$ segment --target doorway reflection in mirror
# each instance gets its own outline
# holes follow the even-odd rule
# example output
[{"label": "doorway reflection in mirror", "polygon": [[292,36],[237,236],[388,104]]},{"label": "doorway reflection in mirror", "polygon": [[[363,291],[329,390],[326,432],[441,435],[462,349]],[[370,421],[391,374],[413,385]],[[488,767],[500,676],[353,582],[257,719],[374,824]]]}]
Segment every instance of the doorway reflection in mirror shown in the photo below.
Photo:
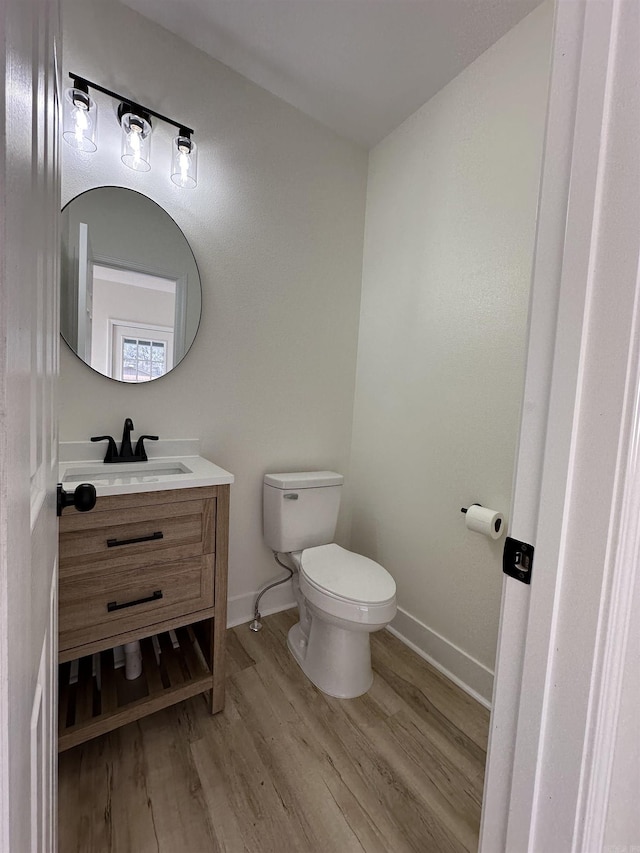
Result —
[{"label": "doorway reflection in mirror", "polygon": [[93,264],[92,269],[92,311],[86,313],[84,321],[89,330],[86,334],[90,339],[90,366],[111,378],[127,382],[143,382],[162,376],[173,367],[175,337],[184,339],[184,329],[180,328],[185,316],[180,302],[178,281],[142,272]]}]

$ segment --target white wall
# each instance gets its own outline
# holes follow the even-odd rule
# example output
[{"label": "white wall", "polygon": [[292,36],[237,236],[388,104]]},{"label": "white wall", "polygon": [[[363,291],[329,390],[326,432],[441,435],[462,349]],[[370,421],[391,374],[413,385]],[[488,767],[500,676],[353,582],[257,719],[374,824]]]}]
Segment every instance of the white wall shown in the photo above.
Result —
[{"label": "white wall", "polygon": [[522,390],[527,311],[548,78],[552,4],[546,2],[522,22],[370,152],[361,313],[349,497],[352,520],[352,547],[382,562],[396,578],[400,611],[395,627],[483,697],[490,699],[500,602],[502,540],[495,543],[466,530],[460,508],[476,502],[508,512]]},{"label": "white wall", "polygon": [[[167,377],[142,387],[122,385],[96,375],[61,345],[60,424],[61,440],[76,440],[107,432],[119,437],[124,416],[131,416],[138,431],[157,433],[162,437],[200,437],[203,454],[237,475],[231,498],[230,596],[251,593],[278,570],[261,539],[261,484],[264,471],[316,467],[346,471],[350,447],[361,276],[367,160],[366,152],[118,3],[101,0],[66,0],[63,5],[64,75],[71,71],[136,99],[195,128],[199,151],[199,184],[195,190],[180,190],[169,179],[171,130],[158,122],[152,139],[152,172],[140,175],[121,165],[119,133],[113,101],[99,96],[99,150],[93,155],[79,155],[63,144],[63,203],[90,187],[109,184],[127,186],[147,194],[170,213],[186,234],[196,257],[203,282],[203,315],[199,334],[186,359]],[[250,596],[239,605],[253,604]]]}]

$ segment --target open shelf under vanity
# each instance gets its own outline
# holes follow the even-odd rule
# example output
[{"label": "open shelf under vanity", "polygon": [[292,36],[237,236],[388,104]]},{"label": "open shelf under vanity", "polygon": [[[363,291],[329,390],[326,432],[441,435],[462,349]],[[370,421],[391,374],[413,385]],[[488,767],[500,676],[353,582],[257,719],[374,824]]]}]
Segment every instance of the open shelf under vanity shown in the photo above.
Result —
[{"label": "open shelf under vanity", "polygon": [[64,751],[92,738],[106,733],[185,699],[212,690],[214,681],[212,669],[203,652],[198,635],[202,638],[207,628],[201,623],[180,627],[174,631],[178,644],[176,648],[168,631],[156,635],[159,647],[159,655],[150,636],[140,640],[142,656],[142,674],[134,680],[126,680],[124,665],[116,668],[112,648],[77,660],[77,679],[70,683],[72,661],[59,664],[59,694],[58,737],[59,751]]}]

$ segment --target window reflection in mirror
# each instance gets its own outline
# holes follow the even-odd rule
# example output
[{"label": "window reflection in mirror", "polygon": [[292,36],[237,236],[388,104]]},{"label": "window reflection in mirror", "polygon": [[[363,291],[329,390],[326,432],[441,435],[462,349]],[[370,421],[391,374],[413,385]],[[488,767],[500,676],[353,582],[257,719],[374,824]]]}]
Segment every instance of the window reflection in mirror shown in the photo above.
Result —
[{"label": "window reflection in mirror", "polygon": [[83,361],[99,373],[122,382],[134,383],[154,380],[169,372],[185,355],[194,339],[200,319],[201,295],[200,280],[193,255],[184,235],[170,216],[154,202],[137,192],[115,187],[102,187],[79,195],[63,209],[61,324],[62,337]]}]

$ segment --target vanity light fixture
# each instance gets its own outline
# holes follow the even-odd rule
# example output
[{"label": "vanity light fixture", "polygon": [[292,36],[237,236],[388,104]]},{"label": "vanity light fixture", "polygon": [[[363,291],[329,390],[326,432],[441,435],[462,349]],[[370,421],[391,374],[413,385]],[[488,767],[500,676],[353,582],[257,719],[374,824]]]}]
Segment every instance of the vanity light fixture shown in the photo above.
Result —
[{"label": "vanity light fixture", "polygon": [[197,182],[197,147],[191,138],[191,134],[186,128],[181,127],[178,135],[173,141],[172,165],[171,172],[171,179],[176,185],[186,188],[192,188],[196,186]]},{"label": "vanity light fixture", "polygon": [[178,129],[178,135],[173,139],[171,174],[171,180],[177,185],[184,188],[194,188],[197,184],[197,147],[192,138],[194,131],[185,125],[75,74],[69,73],[74,85],[65,92],[65,104],[63,138],[73,147],[79,150],[91,152],[97,149],[95,140],[97,113],[97,106],[89,94],[90,88],[102,93],[120,102],[117,113],[122,130],[121,159],[124,164],[135,171],[143,172],[151,170],[150,143],[152,131],[152,117],[172,125]]},{"label": "vanity light fixture", "polygon": [[85,81],[75,77],[73,87],[66,90],[64,96],[63,123],[63,137],[67,143],[78,150],[88,152],[94,152],[97,148],[95,140],[97,117],[97,106],[88,93],[88,87]]}]

